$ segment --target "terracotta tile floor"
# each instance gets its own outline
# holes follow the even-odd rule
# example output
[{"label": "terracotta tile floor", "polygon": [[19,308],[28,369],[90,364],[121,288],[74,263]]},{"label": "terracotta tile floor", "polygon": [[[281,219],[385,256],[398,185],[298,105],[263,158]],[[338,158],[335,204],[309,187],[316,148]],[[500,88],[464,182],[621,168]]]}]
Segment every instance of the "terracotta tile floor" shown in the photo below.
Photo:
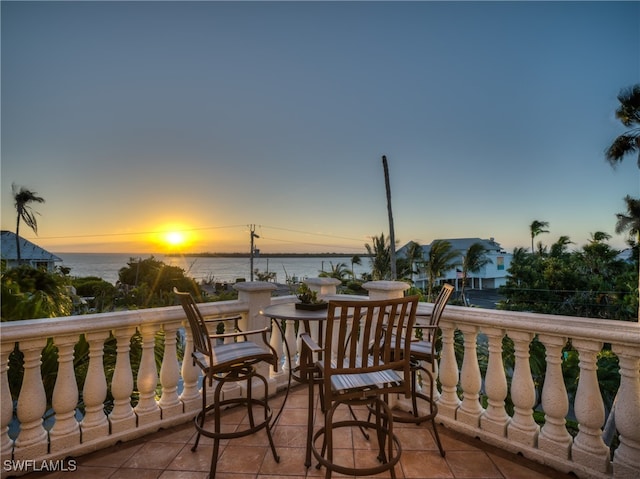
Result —
[{"label": "terracotta tile floor", "polygon": [[[440,426],[439,433],[447,455],[444,459],[439,455],[430,424],[415,425],[397,423],[395,427],[403,448],[400,463],[396,468],[397,477],[410,479],[568,479],[576,476],[560,473],[516,455],[511,454]],[[73,472],[33,473],[21,477],[28,479],[56,479],[61,477],[87,479],[207,479],[213,440],[203,437],[196,452],[190,450],[195,438],[195,426],[190,422],[139,439],[76,458],[77,470]],[[300,386],[291,391],[284,411],[274,431],[274,438],[280,459],[279,463],[274,462],[264,430],[252,436],[224,441],[218,462],[217,479],[247,479],[324,477],[324,469],[318,470],[313,466],[307,470],[304,465],[306,422],[307,388]],[[369,460],[367,452],[371,450],[370,445],[357,430],[353,434],[348,430],[341,432],[336,453],[346,462],[362,463]],[[238,424],[246,420],[245,414],[239,410],[228,410],[223,419],[229,424]],[[270,401],[275,410],[282,404],[284,394],[280,394]],[[374,477],[391,477],[388,473]],[[335,473],[333,477],[346,477]]]}]

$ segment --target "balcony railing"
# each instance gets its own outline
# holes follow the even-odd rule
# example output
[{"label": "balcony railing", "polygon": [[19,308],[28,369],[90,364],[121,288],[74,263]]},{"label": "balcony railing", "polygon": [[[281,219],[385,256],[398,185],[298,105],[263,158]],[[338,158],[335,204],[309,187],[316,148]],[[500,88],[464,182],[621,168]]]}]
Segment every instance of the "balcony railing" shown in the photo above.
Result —
[{"label": "balcony railing", "polygon": [[[448,306],[441,321],[442,347],[439,368],[438,420],[446,426],[567,473],[572,472],[583,478],[640,478],[640,324],[634,323]],[[80,455],[193,419],[200,406],[199,373],[190,360],[178,361],[178,330],[184,335],[184,358],[190,358],[192,343],[181,307],[142,310],[5,323],[0,324],[1,452],[3,465],[22,460],[45,461]],[[239,300],[199,304],[202,314],[210,318],[241,314],[246,327],[254,327],[270,321],[260,313],[271,302],[290,301],[293,297],[271,298],[274,286],[268,283],[238,283]],[[607,344],[619,360],[620,384],[615,405],[618,440],[613,454],[603,439],[605,408],[597,377],[597,355]],[[289,364],[295,363],[298,343],[292,323],[284,325],[291,363],[286,358],[287,350],[279,334],[272,334],[272,343],[285,359],[279,371],[268,371],[270,392],[287,387]],[[41,370],[41,353],[49,339],[58,350],[57,373],[49,410]],[[579,355],[579,382],[571,405],[563,377],[563,348],[569,340]],[[530,347],[535,338],[546,348],[546,374],[539,399],[530,369]],[[9,401],[9,356],[16,346],[24,355],[22,384],[17,401]],[[83,335],[89,346],[89,361],[83,388],[79,390],[74,369],[74,348]],[[371,299],[402,295],[406,285],[394,282],[373,282],[366,284]],[[103,364],[105,341],[116,340],[116,358],[110,390]],[[130,340],[138,332],[141,336],[142,352],[136,378],[130,361]],[[336,294],[334,279],[309,279],[310,286],[324,296]],[[503,352],[504,338],[512,340],[515,360],[512,370],[504,371]],[[163,331],[164,349],[160,368],[156,367],[156,336]],[[576,436],[570,434],[565,421],[570,409],[578,425]],[[534,405],[545,414],[542,427],[534,419]],[[488,352],[486,362],[479,359],[479,345]],[[242,389],[225,389],[227,395],[243,394]],[[463,345],[456,359],[456,335]],[[507,396],[513,404],[513,414],[507,413]],[[17,474],[3,466],[2,476]]]}]

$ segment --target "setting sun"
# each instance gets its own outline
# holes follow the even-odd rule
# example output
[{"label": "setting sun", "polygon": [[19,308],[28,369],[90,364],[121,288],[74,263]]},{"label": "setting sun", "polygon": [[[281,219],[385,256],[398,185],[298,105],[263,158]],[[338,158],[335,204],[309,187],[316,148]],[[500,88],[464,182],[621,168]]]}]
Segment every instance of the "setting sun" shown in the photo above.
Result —
[{"label": "setting sun", "polygon": [[191,229],[184,225],[179,225],[175,224],[168,224],[162,227],[157,228],[155,233],[151,233],[149,240],[154,244],[155,251],[166,253],[181,253],[192,246],[197,239]]},{"label": "setting sun", "polygon": [[180,246],[184,244],[186,239],[184,234],[181,232],[173,231],[175,232],[170,232],[166,233],[165,238],[166,243],[171,246]]}]

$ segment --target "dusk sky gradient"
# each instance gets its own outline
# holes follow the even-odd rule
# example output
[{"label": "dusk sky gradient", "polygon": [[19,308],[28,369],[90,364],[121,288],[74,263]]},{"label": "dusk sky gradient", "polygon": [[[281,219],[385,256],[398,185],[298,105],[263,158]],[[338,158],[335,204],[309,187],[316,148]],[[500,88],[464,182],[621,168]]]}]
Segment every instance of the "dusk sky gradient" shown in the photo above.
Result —
[{"label": "dusk sky gradient", "polygon": [[190,237],[182,252],[248,252],[250,225],[255,223],[260,251],[362,253],[372,237],[389,231],[381,156],[388,156],[396,237],[400,246],[411,240],[426,244],[437,238],[492,237],[506,249],[531,246],[529,225],[533,220],[548,221],[550,232],[536,238],[548,245],[564,234],[581,247],[596,230],[612,234],[611,245],[624,249],[625,237],[615,234],[616,213],[625,212],[624,195],[640,195],[640,174],[636,157],[628,157],[615,170],[604,159],[605,148],[625,129],[614,116],[619,91],[640,81],[640,2],[1,2],[1,178],[2,230],[15,231],[16,214],[11,189],[12,182],[35,191],[47,201],[37,205],[39,236],[23,225],[21,235],[53,252],[166,253],[158,237],[164,232],[181,229]]}]

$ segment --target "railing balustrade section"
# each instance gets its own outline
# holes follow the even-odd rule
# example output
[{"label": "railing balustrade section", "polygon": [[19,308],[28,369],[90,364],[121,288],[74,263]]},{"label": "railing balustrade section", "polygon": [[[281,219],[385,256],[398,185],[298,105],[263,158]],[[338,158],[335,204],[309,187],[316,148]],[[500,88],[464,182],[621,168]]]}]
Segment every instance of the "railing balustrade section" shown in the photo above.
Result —
[{"label": "railing balustrade section", "polygon": [[[442,345],[439,367],[439,380],[442,390],[438,401],[440,422],[455,430],[565,472],[572,472],[582,478],[640,478],[640,323],[448,306],[441,317]],[[620,385],[615,399],[614,416],[618,433],[617,446],[611,447],[604,442],[605,408],[598,380],[598,353],[611,349],[619,361]],[[577,386],[571,403],[563,375],[564,355],[562,349],[570,345],[578,354]],[[535,386],[531,366],[531,351],[535,350],[534,340],[544,347],[545,370],[541,389]],[[509,353],[503,347],[508,341],[513,343],[514,367],[508,368],[504,359]],[[568,416],[577,424],[577,433],[570,434],[567,424]],[[513,412],[507,415],[507,398],[511,401]],[[485,368],[481,368],[480,362],[488,357]],[[462,362],[456,356],[456,348],[462,355]],[[480,344],[485,353],[479,354]]]},{"label": "railing balustrade section", "polygon": [[[640,478],[640,324],[636,323],[448,306],[442,316],[440,360],[437,365],[439,422],[455,430],[581,478]],[[101,314],[0,323],[0,379],[0,448],[3,463],[19,460],[46,461],[84,454],[191,420],[200,409],[200,374],[190,359],[193,343],[181,306]],[[204,317],[226,317],[240,314],[242,327],[261,327],[271,321],[260,313],[268,304],[296,299],[292,296],[271,298],[275,285],[259,282],[238,283],[239,300],[199,304]],[[598,354],[609,349],[619,361],[620,383],[615,400],[615,415],[618,434],[613,449],[606,444],[602,433],[607,412],[598,380]],[[268,373],[270,394],[287,387],[290,367],[295,367],[299,349],[296,325],[291,321],[283,325],[285,344],[279,329],[274,327],[270,343],[282,357],[282,365]],[[398,297],[407,288],[403,282],[373,282],[366,284],[370,298]],[[580,359],[574,369],[577,385],[569,391],[565,380],[566,347],[570,344]],[[321,278],[307,281],[324,298],[335,295],[336,280]],[[44,375],[42,351],[55,349],[56,374]],[[10,401],[10,367],[19,368],[20,386],[16,401]],[[544,364],[543,378],[532,376],[531,361],[541,359]],[[566,426],[568,416],[578,425],[575,431]],[[15,349],[21,353],[21,361],[9,360]],[[419,312],[428,313],[430,305],[421,303]],[[245,393],[235,388],[224,393],[234,395]],[[3,468],[2,476],[20,474]],[[394,401],[402,407],[404,398]]]}]

